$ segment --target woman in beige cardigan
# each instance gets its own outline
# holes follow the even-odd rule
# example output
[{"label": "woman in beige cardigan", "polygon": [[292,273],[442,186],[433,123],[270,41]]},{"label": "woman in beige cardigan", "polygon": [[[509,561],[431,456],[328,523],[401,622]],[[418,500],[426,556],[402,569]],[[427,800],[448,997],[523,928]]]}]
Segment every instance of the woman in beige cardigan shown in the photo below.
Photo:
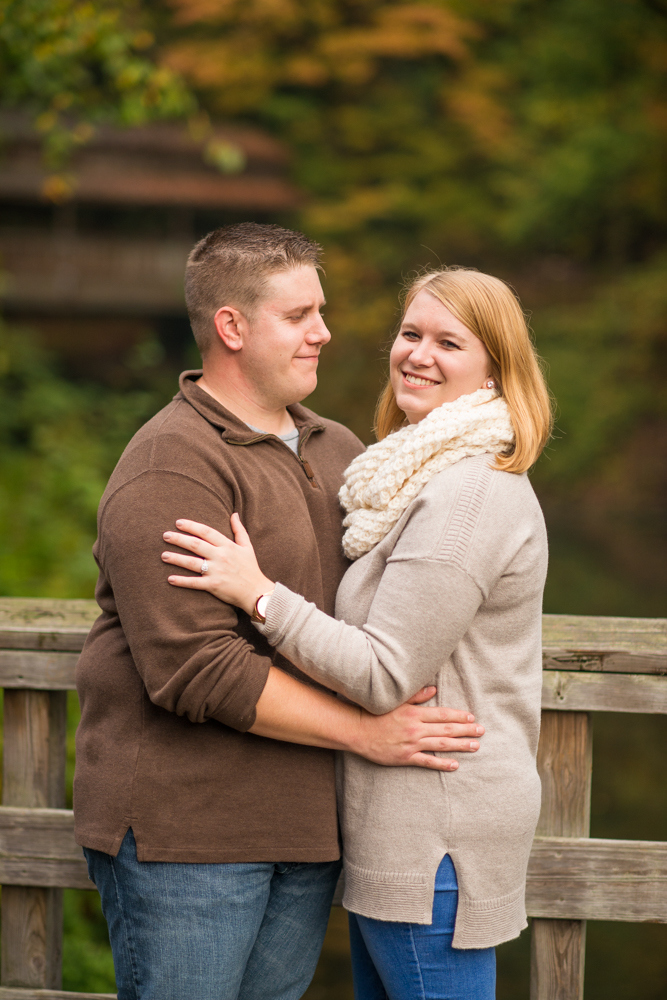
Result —
[{"label": "woman in beige cardigan", "polygon": [[477,754],[461,755],[459,769],[452,773],[381,767],[351,754],[343,754],[338,769],[338,795],[344,847],[345,904],[350,916],[356,1000],[490,1000],[495,991],[494,946],[518,935],[526,924],[524,896],[527,862],[540,808],[540,786],[535,764],[540,718],[541,670],[541,602],[547,562],[546,534],[541,511],[526,474],[549,438],[551,416],[549,398],[519,303],[504,282],[473,270],[452,267],[420,276],[408,290],[402,322],[390,355],[390,379],[378,405],[377,442],[350,464],[340,496],[346,511],[344,549],[353,562],[339,588],[335,620],[262,573],[237,514],[231,518],[236,544],[214,530],[191,521],[176,522],[185,534],[166,532],[165,540],[197,555],[164,553],[165,561],[204,574],[198,577],[169,577],[174,585],[206,590],[248,612],[269,642],[312,678],[376,714],[394,709],[427,684],[436,684],[438,705],[465,704],[487,730]]}]

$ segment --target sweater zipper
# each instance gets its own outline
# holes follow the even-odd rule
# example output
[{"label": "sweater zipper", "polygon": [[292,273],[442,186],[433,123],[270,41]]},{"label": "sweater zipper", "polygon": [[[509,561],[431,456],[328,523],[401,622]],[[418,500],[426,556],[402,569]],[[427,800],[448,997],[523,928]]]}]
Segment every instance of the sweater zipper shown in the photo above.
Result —
[{"label": "sweater zipper", "polygon": [[302,447],[307,442],[313,431],[320,428],[317,426],[311,426],[307,430],[303,438],[299,440],[296,453],[276,435],[270,434],[265,434],[259,435],[247,441],[242,441],[231,439],[227,439],[227,443],[237,446],[247,446],[269,438],[274,438],[277,440],[293,454],[300,464],[311,486],[316,489],[320,489],[319,483],[316,480],[312,468],[308,462],[301,454]]},{"label": "sweater zipper", "polygon": [[312,468],[305,458],[302,457],[301,452],[302,447],[308,440],[315,428],[313,427],[309,427],[303,437],[303,438],[298,441],[296,456],[301,464],[308,479],[312,487],[316,489],[321,489],[315,478]]}]

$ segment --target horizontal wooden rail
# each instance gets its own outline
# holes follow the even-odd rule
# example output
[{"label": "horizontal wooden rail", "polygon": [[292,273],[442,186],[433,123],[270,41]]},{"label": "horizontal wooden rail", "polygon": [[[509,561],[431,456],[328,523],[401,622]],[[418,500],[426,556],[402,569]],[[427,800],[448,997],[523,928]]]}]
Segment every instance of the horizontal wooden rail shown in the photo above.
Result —
[{"label": "horizontal wooden rail", "polygon": [[90,628],[101,611],[94,600],[72,599],[68,600],[41,598],[0,598],[0,647],[13,648],[80,651]]},{"label": "horizontal wooden rail", "polygon": [[630,674],[543,670],[542,708],[554,710],[599,711],[656,714],[667,714],[667,675]]},{"label": "horizontal wooden rail", "polygon": [[[667,619],[623,618],[548,614],[543,616],[543,645],[546,669],[575,669],[638,673],[667,672]],[[101,612],[94,600],[66,600],[39,598],[0,598],[0,647],[43,650],[80,651],[91,626]]]},{"label": "horizontal wooden rail", "polygon": [[43,989],[28,989],[8,987],[0,987],[0,1000],[117,1000],[117,994],[95,994]]},{"label": "horizontal wooden rail", "polygon": [[531,917],[632,922],[643,921],[667,923],[667,842],[611,840],[590,838],[536,837],[533,843],[528,869],[527,892],[527,911]]},{"label": "horizontal wooden rail", "polygon": [[18,649],[0,649],[0,687],[8,689],[63,690],[73,690],[75,686],[75,668],[79,656],[78,652],[37,651]]},{"label": "horizontal wooden rail", "polygon": [[667,674],[667,619],[624,618],[560,615],[543,615],[543,669],[595,671],[629,673],[650,673]]},{"label": "horizontal wooden rail", "polygon": [[0,858],[0,884],[7,886],[38,887],[46,888],[95,890],[95,886],[88,878],[86,866],[83,859],[73,861],[54,859],[28,858],[10,858]]},{"label": "horizontal wooden rail", "polygon": [[[543,708],[561,710],[663,713],[667,709],[667,619],[600,618],[581,616],[543,615],[543,661],[544,671]],[[70,690],[75,688],[74,675],[77,657],[99,609],[95,601],[0,598],[0,686],[9,689]]]},{"label": "horizontal wooden rail", "polygon": [[46,859],[51,858],[62,860],[81,860],[81,849],[74,841],[73,811],[68,809],[42,808],[31,808],[0,806],[0,858],[9,857],[21,858],[38,857]]},{"label": "horizontal wooden rail", "polygon": [[94,885],[89,879],[81,848],[75,843],[73,811],[64,809],[4,807],[0,808],[0,885],[39,886],[52,888],[95,889]]},{"label": "horizontal wooden rail", "polygon": [[[667,713],[667,675],[642,673],[630,674],[566,670],[545,669],[543,673],[542,708],[556,710],[598,711],[641,713]],[[75,668],[79,653],[63,652],[0,649],[0,686],[7,689],[62,690],[75,690]]]},{"label": "horizontal wooden rail", "polygon": [[[551,918],[667,922],[667,843],[557,837],[535,837],[528,870],[527,904],[529,916]],[[0,806],[0,883],[8,885],[93,889],[81,851],[74,841],[73,812],[62,809],[26,809]]]}]

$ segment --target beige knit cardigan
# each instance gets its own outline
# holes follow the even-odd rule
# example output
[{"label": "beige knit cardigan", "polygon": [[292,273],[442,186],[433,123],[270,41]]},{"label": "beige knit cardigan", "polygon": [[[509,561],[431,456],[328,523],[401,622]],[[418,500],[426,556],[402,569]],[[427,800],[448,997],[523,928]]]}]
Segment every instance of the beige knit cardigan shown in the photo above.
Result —
[{"label": "beige knit cardigan", "polygon": [[542,513],[527,476],[495,471],[489,454],[466,458],[433,476],[381,542],[350,566],[340,586],[334,620],[279,583],[268,605],[266,625],[259,627],[272,645],[310,676],[377,714],[400,705],[427,683],[437,684],[436,704],[469,709],[487,729],[477,754],[459,754],[459,770],[448,773],[424,769],[381,767],[348,752],[339,756],[338,795],[344,847],[345,884],[344,905],[353,912],[382,920],[431,924],[435,873],[444,855],[449,853],[458,875],[459,901],[453,945],[458,948],[486,948],[517,936],[526,925],[525,883],[528,858],[540,808],[540,784],[535,762],[540,722],[541,682],[541,603],[547,563],[547,541]]}]

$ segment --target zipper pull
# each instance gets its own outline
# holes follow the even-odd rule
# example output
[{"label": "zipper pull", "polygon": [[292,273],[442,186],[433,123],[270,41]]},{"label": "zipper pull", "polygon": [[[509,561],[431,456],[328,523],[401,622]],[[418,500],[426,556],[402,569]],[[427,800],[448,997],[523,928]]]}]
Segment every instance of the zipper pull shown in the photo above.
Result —
[{"label": "zipper pull", "polygon": [[312,487],[319,489],[319,485],[315,479],[313,471],[311,466],[305,459],[301,458],[301,462],[305,472],[310,482]]}]

